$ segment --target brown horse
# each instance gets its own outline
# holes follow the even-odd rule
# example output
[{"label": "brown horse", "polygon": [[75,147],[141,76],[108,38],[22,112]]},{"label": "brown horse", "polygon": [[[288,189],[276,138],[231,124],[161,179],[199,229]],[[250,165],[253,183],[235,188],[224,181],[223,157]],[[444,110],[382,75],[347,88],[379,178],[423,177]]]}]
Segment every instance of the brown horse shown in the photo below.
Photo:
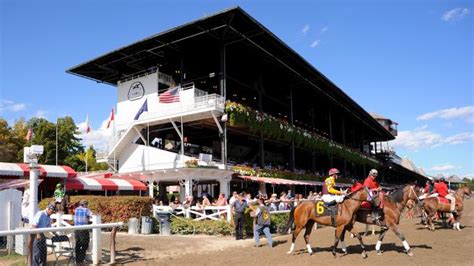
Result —
[{"label": "brown horse", "polygon": [[[325,207],[321,201],[316,202],[310,201],[306,202],[302,202],[291,210],[287,224],[287,232],[294,221],[295,225],[295,229],[292,235],[292,242],[290,250],[287,254],[291,254],[293,252],[296,238],[302,229],[306,227],[304,237],[309,254],[312,255],[313,251],[309,243],[309,239],[313,226],[316,221],[319,224],[333,226],[332,223],[331,216],[323,213]],[[362,255],[365,259],[367,256],[361,236],[357,232],[353,231],[354,218],[354,214],[359,208],[363,201],[371,201],[372,199],[368,190],[366,187],[347,195],[343,202],[337,205],[337,214],[335,217],[335,239],[332,253],[336,258],[336,250],[341,234],[345,229],[356,235],[360,243],[362,250]],[[346,253],[346,247],[342,246],[343,253]]]},{"label": "brown horse", "polygon": [[[434,231],[435,229],[434,224],[432,218],[437,212],[446,213],[450,213],[450,204],[441,203],[437,197],[429,197],[424,200],[422,207],[427,220],[427,225],[430,230]],[[466,185],[461,187],[455,192],[454,196],[456,199],[456,203],[455,207],[457,212],[454,216],[453,228],[459,231],[461,230],[460,225],[460,221],[462,214],[463,208],[463,204],[464,196],[470,197],[472,192],[469,186]]]},{"label": "brown horse", "polygon": [[[407,204],[407,202],[411,200],[418,201],[419,191],[417,194],[418,189],[413,185],[406,185],[406,186],[388,195],[383,195],[384,204],[380,221],[382,225],[386,226],[394,232],[400,239],[408,255],[413,257],[413,253],[410,248],[410,247],[403,234],[398,227],[400,220],[400,216],[403,209]],[[366,224],[371,224],[375,225],[376,221],[372,217],[372,209],[361,209],[356,212],[356,221]],[[388,229],[384,227],[382,227],[376,246],[377,255],[383,254],[380,249],[384,236]],[[344,242],[344,232],[341,237],[341,242]]]}]

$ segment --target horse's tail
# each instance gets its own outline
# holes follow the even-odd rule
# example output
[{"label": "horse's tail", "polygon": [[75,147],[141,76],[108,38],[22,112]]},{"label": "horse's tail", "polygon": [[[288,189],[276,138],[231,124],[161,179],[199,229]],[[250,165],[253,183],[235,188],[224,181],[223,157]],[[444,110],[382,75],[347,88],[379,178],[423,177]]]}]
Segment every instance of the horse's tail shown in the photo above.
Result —
[{"label": "horse's tail", "polygon": [[290,231],[292,224],[293,226],[294,220],[294,212],[297,206],[293,206],[290,211],[289,216],[289,218],[286,225],[285,230],[284,229],[285,234]]}]

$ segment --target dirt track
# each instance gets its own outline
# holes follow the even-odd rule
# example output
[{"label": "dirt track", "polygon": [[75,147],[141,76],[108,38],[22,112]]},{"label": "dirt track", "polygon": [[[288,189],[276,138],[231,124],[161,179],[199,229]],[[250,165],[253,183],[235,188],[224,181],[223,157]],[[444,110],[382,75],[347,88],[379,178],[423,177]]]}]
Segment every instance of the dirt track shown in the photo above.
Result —
[{"label": "dirt track", "polygon": [[[291,241],[290,235],[274,237],[275,247],[271,249],[266,246],[258,248],[253,247],[254,243],[252,239],[237,241],[230,237],[188,236],[174,236],[170,237],[150,236],[143,236],[129,237],[125,235],[118,235],[117,258],[118,263],[142,265],[167,265],[171,263],[175,265],[236,265],[242,263],[250,265],[318,265],[333,263],[340,265],[437,265],[474,265],[472,254],[474,250],[474,199],[467,200],[461,224],[465,226],[461,232],[443,228],[438,224],[435,232],[430,232],[418,223],[420,219],[402,219],[400,227],[415,254],[412,258],[405,254],[402,244],[392,232],[387,232],[382,248],[385,252],[381,255],[376,255],[374,250],[378,235],[363,237],[369,257],[366,259],[362,259],[357,239],[346,238],[349,254],[335,259],[330,252],[335,229],[327,227],[312,232],[311,240],[314,256],[308,256],[302,234],[298,237],[294,254],[287,256]],[[365,227],[357,223],[357,227],[362,231]],[[266,243],[265,239],[260,243]]]}]

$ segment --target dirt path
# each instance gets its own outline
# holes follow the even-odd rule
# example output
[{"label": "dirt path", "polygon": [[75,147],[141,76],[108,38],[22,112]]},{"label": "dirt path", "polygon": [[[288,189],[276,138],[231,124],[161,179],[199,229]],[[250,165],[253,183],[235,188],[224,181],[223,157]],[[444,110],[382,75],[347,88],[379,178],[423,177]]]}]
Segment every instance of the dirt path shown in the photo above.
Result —
[{"label": "dirt path", "polygon": [[[153,236],[140,236],[130,237],[124,234],[118,235],[117,262],[121,263],[141,265],[167,265],[171,263],[177,265],[233,265],[244,263],[250,265],[319,265],[337,262],[338,265],[361,265],[365,264],[380,265],[473,265],[471,254],[474,252],[474,199],[467,200],[462,223],[465,227],[461,232],[441,228],[438,224],[436,232],[430,232],[418,223],[420,219],[402,219],[400,227],[412,248],[415,255],[409,258],[405,253],[401,243],[392,232],[387,232],[382,248],[385,252],[381,255],[376,255],[374,250],[378,235],[363,237],[369,257],[365,260],[361,258],[359,245],[357,239],[346,238],[349,254],[345,256],[334,259],[330,251],[334,236],[334,229],[327,227],[312,232],[311,240],[314,256],[309,256],[306,250],[302,234],[298,238],[294,255],[287,255],[291,241],[290,235],[274,237],[277,246],[271,249],[266,246],[258,248],[253,247],[254,243],[252,239],[237,241],[230,237],[190,236],[173,236],[167,237]],[[366,227],[357,223],[357,228],[361,231]]]}]

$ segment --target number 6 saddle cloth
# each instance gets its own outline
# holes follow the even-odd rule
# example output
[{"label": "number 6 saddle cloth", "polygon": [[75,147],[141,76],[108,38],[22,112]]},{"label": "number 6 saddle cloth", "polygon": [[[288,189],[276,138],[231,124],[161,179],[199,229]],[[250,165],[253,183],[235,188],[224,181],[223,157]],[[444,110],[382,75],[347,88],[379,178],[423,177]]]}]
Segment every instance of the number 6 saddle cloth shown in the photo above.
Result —
[{"label": "number 6 saddle cloth", "polygon": [[338,205],[340,204],[336,204],[333,200],[333,202],[326,203],[326,202],[320,200],[315,202],[315,213],[316,217],[329,216],[331,216],[331,222],[332,226],[335,226],[335,220],[338,210]]}]

